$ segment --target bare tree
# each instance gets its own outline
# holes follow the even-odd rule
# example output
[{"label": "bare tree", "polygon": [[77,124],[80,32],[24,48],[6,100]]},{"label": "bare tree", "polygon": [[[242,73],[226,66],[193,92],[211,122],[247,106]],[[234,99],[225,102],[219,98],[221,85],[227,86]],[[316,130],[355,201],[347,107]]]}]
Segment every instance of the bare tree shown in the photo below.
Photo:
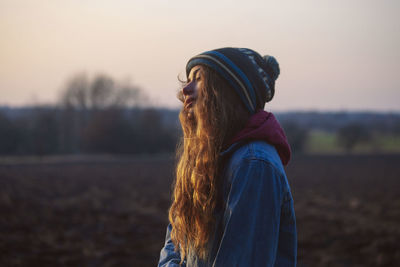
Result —
[{"label": "bare tree", "polygon": [[117,82],[107,75],[103,74],[96,75],[91,81],[85,73],[81,73],[74,76],[68,81],[64,90],[61,96],[61,104],[63,107],[81,110],[88,110],[111,109],[138,106],[147,100],[138,87],[132,85],[128,82]]},{"label": "bare tree", "polygon": [[[93,139],[93,133],[101,135],[106,131],[105,126],[112,126],[105,121],[113,114],[113,118],[117,121],[122,121],[123,111],[125,108],[142,106],[147,99],[138,87],[134,86],[128,82],[117,82],[109,76],[104,74],[100,74],[89,80],[87,73],[79,73],[68,80],[64,89],[62,92],[60,102],[62,110],[62,120],[60,132],[60,139],[59,141],[61,149],[65,152],[80,152],[87,147],[92,150],[92,143],[97,143],[93,140],[104,140],[102,139]],[[90,133],[91,138],[84,137]],[[90,146],[83,143],[89,142]]]},{"label": "bare tree", "polygon": [[358,123],[353,122],[355,123],[350,123],[346,125],[339,129],[337,134],[339,143],[347,152],[351,152],[357,144],[359,144],[365,142],[371,141],[371,135],[366,127]]}]

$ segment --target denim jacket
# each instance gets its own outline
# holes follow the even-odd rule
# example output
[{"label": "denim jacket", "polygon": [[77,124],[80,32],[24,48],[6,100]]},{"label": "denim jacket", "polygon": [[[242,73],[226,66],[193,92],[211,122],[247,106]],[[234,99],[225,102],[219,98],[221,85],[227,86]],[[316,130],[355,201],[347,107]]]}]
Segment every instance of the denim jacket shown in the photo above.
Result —
[{"label": "denim jacket", "polygon": [[[284,169],[275,147],[263,141],[253,141],[243,145],[237,144],[232,145],[229,149],[223,152],[223,156],[228,156],[228,161],[223,172],[224,180],[223,188],[224,200],[224,210],[216,214],[217,223],[214,232],[208,244],[208,255],[205,260],[198,258],[191,250],[181,266],[194,267],[211,266],[215,267],[236,266],[244,267],[251,266],[296,266],[297,248],[297,237],[295,217],[292,195]],[[174,251],[174,245],[171,240],[170,235],[172,228],[169,224],[167,230],[165,244],[160,253],[159,267],[179,266],[180,258],[179,251]]]}]

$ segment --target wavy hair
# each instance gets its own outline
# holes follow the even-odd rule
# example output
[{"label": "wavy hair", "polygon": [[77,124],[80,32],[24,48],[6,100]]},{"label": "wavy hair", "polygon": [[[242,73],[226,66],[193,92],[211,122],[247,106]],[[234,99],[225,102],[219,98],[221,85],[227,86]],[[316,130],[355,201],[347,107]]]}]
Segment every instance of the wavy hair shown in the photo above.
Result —
[{"label": "wavy hair", "polygon": [[[220,77],[215,71],[205,66],[201,66],[203,70],[202,74],[203,86],[198,91],[198,97],[191,115],[188,110],[182,109],[179,115],[183,133],[177,152],[177,158],[176,175],[171,206],[169,210],[169,220],[172,226],[171,238],[176,248],[180,252],[182,263],[191,248],[202,259],[207,258],[207,244],[214,230],[215,224],[214,214],[216,210],[222,207],[222,184],[220,172],[222,167],[220,153],[237,132],[242,129],[247,121],[249,114],[239,97],[225,80]],[[178,98],[183,102],[183,95],[178,93]]]}]

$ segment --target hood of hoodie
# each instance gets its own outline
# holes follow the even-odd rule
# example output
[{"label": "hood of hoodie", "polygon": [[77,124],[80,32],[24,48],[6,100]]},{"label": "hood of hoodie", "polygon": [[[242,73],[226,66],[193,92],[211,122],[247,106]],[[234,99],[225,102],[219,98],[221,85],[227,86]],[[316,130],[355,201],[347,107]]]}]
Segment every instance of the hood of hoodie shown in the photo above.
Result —
[{"label": "hood of hoodie", "polygon": [[235,135],[232,139],[229,145],[240,143],[253,140],[263,140],[267,142],[275,147],[279,155],[282,162],[285,166],[289,163],[291,156],[291,149],[285,134],[284,131],[275,117],[272,113],[261,110],[251,116],[248,121],[244,128]]}]

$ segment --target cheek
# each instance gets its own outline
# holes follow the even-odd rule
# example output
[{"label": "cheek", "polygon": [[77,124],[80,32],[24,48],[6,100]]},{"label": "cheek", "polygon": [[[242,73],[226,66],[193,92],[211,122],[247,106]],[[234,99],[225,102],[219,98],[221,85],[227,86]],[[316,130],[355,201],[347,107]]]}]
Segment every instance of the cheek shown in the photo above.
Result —
[{"label": "cheek", "polygon": [[196,87],[195,86],[194,95],[195,99],[202,98],[204,93],[203,86],[202,88],[202,83],[198,83]]}]

